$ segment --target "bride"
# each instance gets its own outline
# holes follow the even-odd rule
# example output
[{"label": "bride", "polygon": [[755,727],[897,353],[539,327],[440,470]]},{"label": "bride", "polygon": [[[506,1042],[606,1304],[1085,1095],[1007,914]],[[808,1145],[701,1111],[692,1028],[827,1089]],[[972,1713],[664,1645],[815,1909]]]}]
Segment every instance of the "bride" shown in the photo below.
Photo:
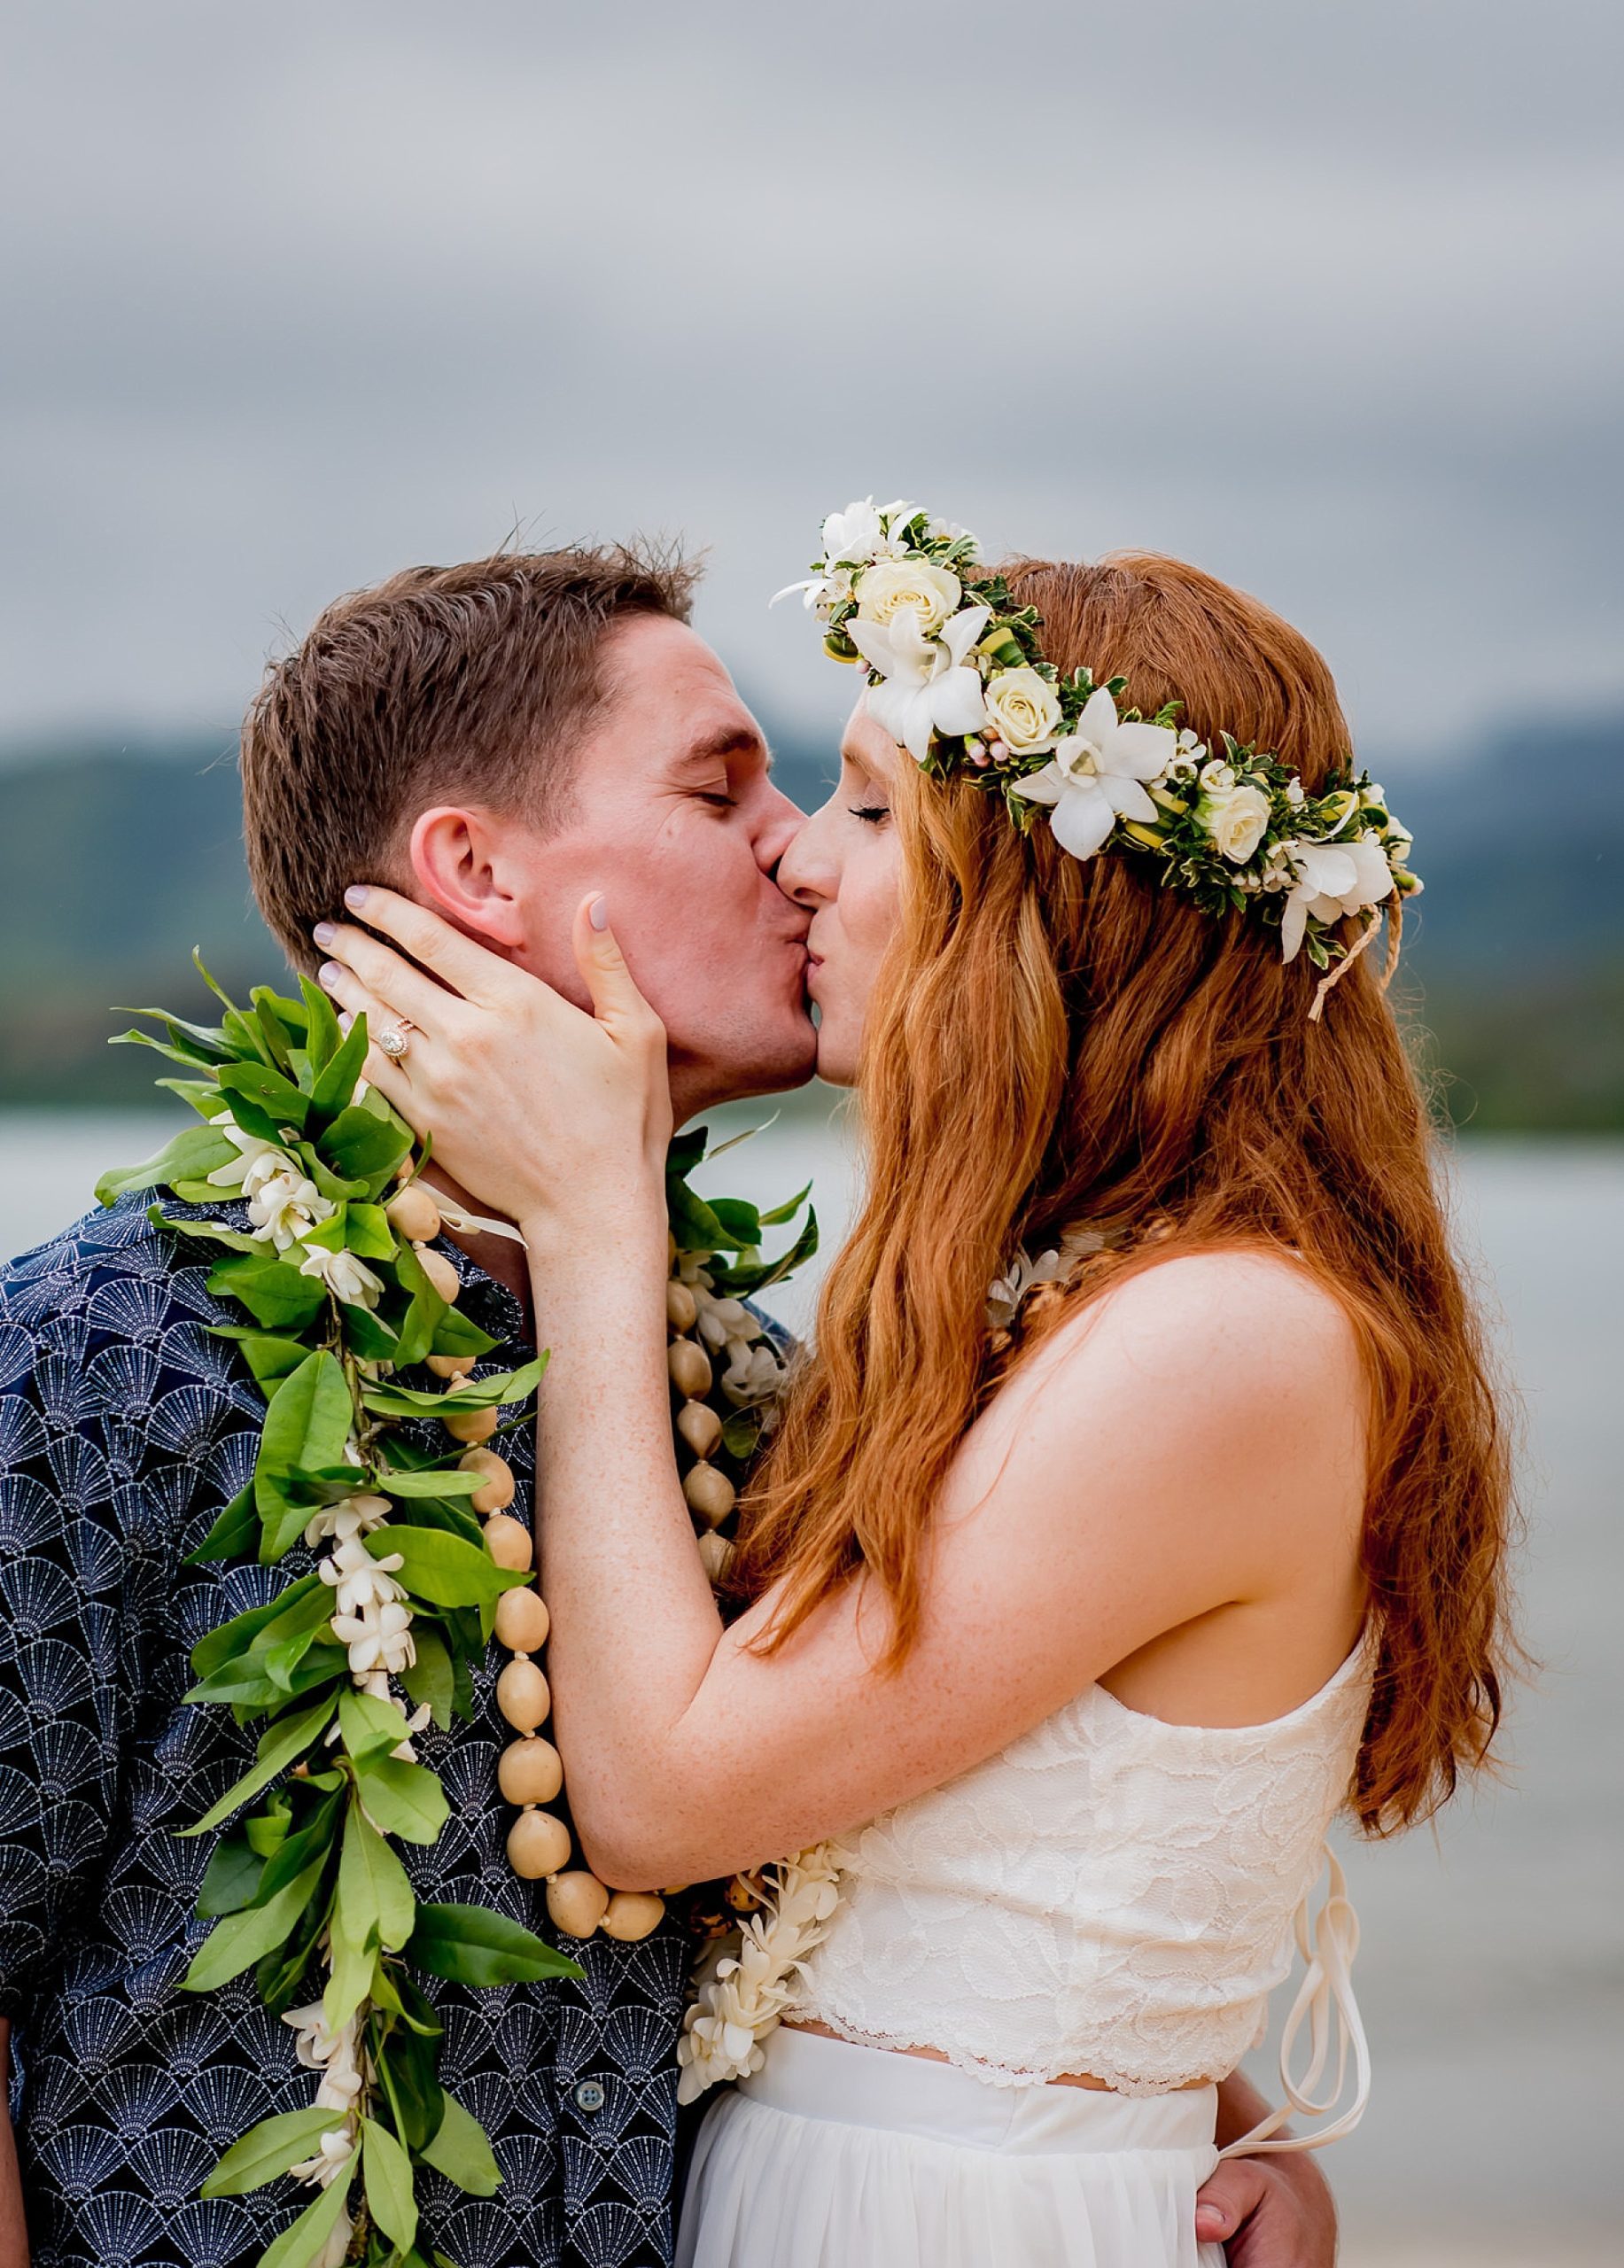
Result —
[{"label": "bride", "polygon": [[[840,786],[783,858],[781,885],[811,912],[809,991],[820,1014],[819,1071],[861,1094],[867,1188],[743,1523],[725,1616],[700,1566],[673,1461],[665,1355],[663,1163],[672,1125],[661,1030],[614,944],[613,905],[587,901],[575,938],[594,1018],[385,890],[364,894],[361,917],[433,970],[443,993],[353,925],[332,945],[344,1005],[415,1019],[409,1069],[374,1056],[375,1076],[462,1184],[519,1223],[530,1248],[540,1344],[554,1348],[539,1415],[542,1580],[556,1620],[550,1665],[577,1832],[597,1875],[632,1890],[721,1876],[804,1852],[818,1926],[759,1933],[782,1957],[734,1975],[725,2023],[692,2020],[696,2076],[743,2071],[711,2105],[696,2148],[679,2244],[689,2268],[1013,2262],[1127,2268],[1223,2258],[1194,2237],[1193,2194],[1215,2164],[1215,2086],[1253,2046],[1298,1924],[1313,2051],[1292,2102],[1335,2111],[1319,2135],[1283,2137],[1279,2113],[1232,2148],[1288,2148],[1347,2131],[1362,2109],[1369,2068],[1347,1971],[1357,1933],[1339,1876],[1311,1915],[1325,1828],[1341,1808],[1374,1836],[1425,1818],[1485,1756],[1498,1718],[1508,1477],[1479,1339],[1434,1193],[1426,1115],[1367,943],[1415,881],[1381,792],[1346,774],[1347,728],[1324,662],[1265,608],[1189,567],[1151,555],[982,571],[969,539],[906,506],[835,516],[809,596],[833,653],[869,665],[843,740]],[[1314,2102],[1333,2028],[1355,2070],[1344,2100]]]}]

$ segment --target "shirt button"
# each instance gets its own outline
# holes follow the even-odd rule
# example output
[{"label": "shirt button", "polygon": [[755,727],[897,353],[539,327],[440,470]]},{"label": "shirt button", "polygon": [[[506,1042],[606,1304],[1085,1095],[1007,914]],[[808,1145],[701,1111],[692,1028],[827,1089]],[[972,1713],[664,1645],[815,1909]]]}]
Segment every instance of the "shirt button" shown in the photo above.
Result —
[{"label": "shirt button", "polygon": [[605,2090],[596,2080],[587,2080],[579,2084],[574,2090],[574,2101],[578,2109],[586,2113],[595,2113],[602,2109],[605,2100]]}]

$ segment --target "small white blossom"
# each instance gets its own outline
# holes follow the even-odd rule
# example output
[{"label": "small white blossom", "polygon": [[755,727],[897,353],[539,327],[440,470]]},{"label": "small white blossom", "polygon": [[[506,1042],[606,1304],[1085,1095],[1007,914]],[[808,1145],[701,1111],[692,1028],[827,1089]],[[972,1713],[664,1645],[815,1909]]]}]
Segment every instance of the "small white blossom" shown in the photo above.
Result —
[{"label": "small white blossom", "polygon": [[1235,865],[1244,865],[1252,858],[1268,829],[1270,815],[1270,799],[1255,785],[1242,782],[1225,790],[1202,792],[1194,814],[1219,854]]},{"label": "small white blossom", "polygon": [[336,1298],[344,1302],[370,1309],[375,1307],[385,1288],[382,1280],[358,1257],[346,1250],[330,1252],[319,1247],[307,1247],[299,1274],[321,1278]]},{"label": "small white blossom", "polygon": [[246,1178],[243,1192],[249,1199],[247,1209],[253,1233],[258,1239],[273,1243],[278,1251],[287,1251],[335,1210],[330,1201],[322,1196],[315,1184],[296,1169],[269,1173],[260,1178],[251,1195]]},{"label": "small white blossom", "polygon": [[744,1922],[736,1939],[724,1939],[711,1956],[678,2046],[680,2103],[693,2102],[711,2085],[761,2070],[765,2059],[761,2042],[774,2030],[793,2000],[801,1965],[824,1937],[839,1902],[839,1861],[835,1847],[827,1842],[803,1852],[775,1868],[776,1884],[765,1907]]}]

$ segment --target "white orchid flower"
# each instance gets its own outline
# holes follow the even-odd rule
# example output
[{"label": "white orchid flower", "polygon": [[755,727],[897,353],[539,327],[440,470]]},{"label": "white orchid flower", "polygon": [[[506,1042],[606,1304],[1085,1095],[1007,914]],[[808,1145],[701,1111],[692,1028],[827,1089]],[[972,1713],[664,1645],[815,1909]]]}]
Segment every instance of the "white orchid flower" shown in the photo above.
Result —
[{"label": "white orchid flower", "polygon": [[841,562],[866,563],[874,558],[884,536],[881,515],[871,496],[851,503],[843,511],[830,514],[823,523],[822,532],[825,556],[831,567]]},{"label": "white orchid flower", "polygon": [[1327,925],[1379,904],[1393,892],[1394,882],[1387,854],[1378,835],[1371,831],[1350,842],[1337,843],[1290,840],[1279,845],[1282,858],[1297,878],[1286,901],[1282,925],[1283,959],[1289,964],[1301,948],[1309,917]]},{"label": "white orchid flower", "polygon": [[1053,832],[1063,849],[1080,860],[1091,858],[1103,846],[1119,816],[1153,823],[1158,815],[1145,784],[1162,779],[1178,752],[1178,736],[1173,728],[1118,719],[1113,695],[1102,686],[1092,694],[1078,718],[1075,732],[1057,742],[1053,760],[1039,773],[1010,781],[1010,791],[1050,807]]},{"label": "white orchid flower", "polygon": [[921,765],[929,757],[933,735],[962,736],[980,732],[986,719],[981,673],[965,660],[991,618],[991,610],[983,604],[963,608],[945,623],[937,637],[925,637],[916,610],[901,607],[886,625],[854,617],[844,625],[852,643],[886,682],[867,690],[868,714]]},{"label": "white orchid flower", "polygon": [[299,1270],[301,1275],[321,1277],[335,1297],[346,1303],[372,1309],[385,1289],[382,1280],[356,1256],[346,1250],[332,1252],[314,1247],[306,1248],[306,1256]]}]

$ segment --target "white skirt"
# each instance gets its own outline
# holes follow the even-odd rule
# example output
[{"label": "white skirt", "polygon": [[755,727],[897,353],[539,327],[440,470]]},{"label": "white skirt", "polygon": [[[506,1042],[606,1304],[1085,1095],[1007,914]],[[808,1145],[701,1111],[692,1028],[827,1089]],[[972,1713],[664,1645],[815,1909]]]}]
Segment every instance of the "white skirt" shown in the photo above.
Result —
[{"label": "white skirt", "polygon": [[1195,2241],[1194,2196],[1215,2166],[1216,2088],[1137,2099],[1063,2085],[997,2087],[944,2063],[780,2028],[768,2042],[765,2070],[715,2101],[700,2128],[678,2232],[677,2268],[1223,2268],[1223,2248]]}]

